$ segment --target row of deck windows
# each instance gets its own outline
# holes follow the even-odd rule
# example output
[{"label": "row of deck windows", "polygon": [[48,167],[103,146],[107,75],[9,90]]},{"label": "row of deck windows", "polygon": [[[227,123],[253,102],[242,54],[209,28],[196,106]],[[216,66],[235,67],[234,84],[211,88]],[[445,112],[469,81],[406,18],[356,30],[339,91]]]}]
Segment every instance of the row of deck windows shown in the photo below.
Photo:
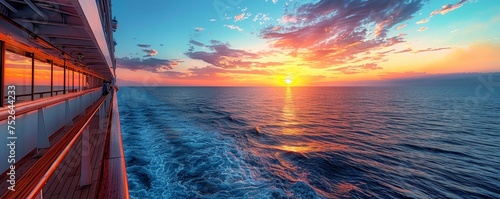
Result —
[{"label": "row of deck windows", "polygon": [[54,96],[68,93],[81,91],[102,86],[102,79],[85,73],[66,68],[66,78],[64,78],[65,68],[64,70],[64,65],[55,64],[52,60],[41,61],[33,57],[33,54],[27,53],[23,55],[9,50],[5,50],[4,43],[0,40],[0,49],[3,49],[0,55],[0,62],[3,58],[3,72],[2,74],[4,85],[2,85],[3,95],[3,105],[7,104],[8,92],[8,86],[13,85],[15,86],[16,102],[34,100],[41,98]]}]

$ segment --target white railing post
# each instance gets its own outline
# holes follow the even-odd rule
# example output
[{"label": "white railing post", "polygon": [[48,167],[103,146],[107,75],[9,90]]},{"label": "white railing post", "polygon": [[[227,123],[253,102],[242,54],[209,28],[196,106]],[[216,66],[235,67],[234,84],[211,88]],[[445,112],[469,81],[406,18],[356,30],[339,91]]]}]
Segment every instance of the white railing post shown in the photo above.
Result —
[{"label": "white railing post", "polygon": [[50,144],[49,139],[47,134],[47,130],[45,121],[44,112],[43,108],[39,108],[41,109],[38,109],[38,122],[37,127],[38,125],[37,132],[37,149],[46,148],[50,147]]},{"label": "white railing post", "polygon": [[43,190],[40,190],[40,191],[36,197],[34,198],[37,199],[43,199],[43,193],[42,195]]},{"label": "white railing post", "polygon": [[66,100],[65,103],[65,111],[66,125],[72,125],[73,123],[73,116],[71,114],[69,102],[69,100]]},{"label": "white railing post", "polygon": [[81,139],[81,168],[80,185],[81,187],[86,186],[91,184],[91,166],[90,147],[91,149],[90,142],[89,127],[87,126],[83,132]]}]

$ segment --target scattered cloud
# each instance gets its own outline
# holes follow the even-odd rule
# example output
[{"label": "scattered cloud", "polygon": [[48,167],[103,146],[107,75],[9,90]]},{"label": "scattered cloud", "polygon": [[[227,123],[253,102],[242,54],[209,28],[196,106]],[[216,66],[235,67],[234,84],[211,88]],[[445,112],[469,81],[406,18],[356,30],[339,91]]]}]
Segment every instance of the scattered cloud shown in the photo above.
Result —
[{"label": "scattered cloud", "polygon": [[242,31],[244,30],[238,26],[234,25],[224,25],[224,27],[227,27],[233,30],[237,30],[241,32]]},{"label": "scattered cloud", "polygon": [[[211,64],[216,67],[229,69],[228,68],[234,69],[237,68],[262,68],[271,66],[282,65],[282,63],[278,62],[263,62],[255,61],[262,57],[259,54],[237,49],[232,49],[229,44],[214,40],[210,41],[210,44],[204,44],[197,41],[191,40],[190,43],[192,45],[188,51],[185,55],[193,59],[201,60],[207,63]],[[195,47],[202,47],[206,48],[210,50],[210,52],[200,51],[194,51]]]},{"label": "scattered cloud", "polygon": [[230,69],[220,68],[212,66],[207,66],[205,67],[193,67],[188,69],[191,77],[198,77],[215,76],[218,74],[236,74],[257,75],[272,75],[272,73],[266,70],[258,69],[254,69],[250,70],[246,69]]},{"label": "scattered cloud", "polygon": [[443,8],[433,11],[430,15],[431,17],[437,14],[445,15],[446,14],[451,11],[455,10],[459,8],[464,4],[470,0],[461,0],[455,4],[447,4],[443,6],[441,7]]},{"label": "scattered cloud", "polygon": [[204,30],[205,30],[205,28],[197,27],[195,29],[196,32],[200,32]]},{"label": "scattered cloud", "polygon": [[142,51],[146,53],[147,54],[143,56],[145,57],[149,57],[156,56],[158,53],[159,52],[154,49],[143,49]]},{"label": "scattered cloud", "polygon": [[395,53],[403,53],[410,52],[415,53],[430,52],[435,51],[446,50],[453,49],[450,47],[444,47],[440,48],[430,48],[418,50],[415,50],[415,51],[410,48],[409,48],[402,50],[394,52]]},{"label": "scattered cloud", "polygon": [[208,21],[213,22],[218,21],[215,19],[211,19]]},{"label": "scattered cloud", "polygon": [[344,74],[355,74],[369,71],[374,70],[378,70],[383,68],[379,66],[375,63],[367,63],[369,64],[359,65],[349,66],[336,68],[332,69],[329,69],[329,71],[336,71],[340,72]]},{"label": "scattered cloud", "polygon": [[117,58],[117,64],[119,68],[124,68],[132,70],[143,70],[153,72],[164,72],[170,70],[171,70],[176,66],[180,65],[181,60],[171,60],[165,59],[149,58],[145,59],[124,57],[122,58]]},{"label": "scattered cloud", "polygon": [[429,15],[429,17],[416,22],[418,24],[422,24],[426,23],[435,15],[439,14],[444,15],[463,6],[463,4],[464,4],[470,0],[461,0],[455,4],[447,4],[441,7],[441,9],[435,10]]},{"label": "scattered cloud", "polygon": [[272,18],[268,15],[270,14],[261,13],[257,13],[252,20],[252,21],[257,22],[261,25],[265,24],[266,22],[271,20]]},{"label": "scattered cloud", "polygon": [[422,27],[417,30],[420,32],[422,32],[428,29],[427,27]]},{"label": "scattered cloud", "polygon": [[407,24],[403,24],[399,26],[395,29],[399,30],[407,26]]},{"label": "scattered cloud", "polygon": [[295,16],[287,15],[283,15],[280,21],[282,23],[297,23],[298,21],[298,20]]},{"label": "scattered cloud", "polygon": [[401,53],[412,52],[412,49],[410,48],[409,48],[402,50],[394,52],[397,53]]},{"label": "scattered cloud", "polygon": [[203,47],[206,45],[202,43],[191,39],[189,42],[191,44],[196,46]]},{"label": "scattered cloud", "polygon": [[138,47],[145,48],[149,48],[152,46],[148,44],[137,44]]},{"label": "scattered cloud", "polygon": [[427,23],[430,19],[431,18],[426,18],[424,19],[423,19],[419,21],[416,22],[416,24],[422,24]]},{"label": "scattered cloud", "polygon": [[[381,49],[404,42],[405,34],[390,37],[387,34],[389,29],[409,19],[422,8],[425,0],[402,1],[370,1],[346,0],[342,1],[321,0],[311,3],[307,3],[299,6],[292,11],[285,13],[286,20],[297,21],[297,23],[281,23],[281,27],[277,29],[276,26],[269,26],[260,31],[260,37],[270,40],[272,46],[279,49],[292,51],[295,56],[301,58],[311,64],[312,68],[327,68],[333,65],[346,64],[359,59],[368,52]],[[399,29],[405,26],[400,24]],[[281,21],[285,21],[282,16]]]},{"label": "scattered cloud", "polygon": [[245,13],[241,13],[241,14],[234,16],[234,20],[236,21],[240,21],[244,19],[245,15]]},{"label": "scattered cloud", "polygon": [[429,48],[415,51],[415,53],[428,52],[436,51],[445,50],[452,49],[449,47],[444,47],[442,48]]}]

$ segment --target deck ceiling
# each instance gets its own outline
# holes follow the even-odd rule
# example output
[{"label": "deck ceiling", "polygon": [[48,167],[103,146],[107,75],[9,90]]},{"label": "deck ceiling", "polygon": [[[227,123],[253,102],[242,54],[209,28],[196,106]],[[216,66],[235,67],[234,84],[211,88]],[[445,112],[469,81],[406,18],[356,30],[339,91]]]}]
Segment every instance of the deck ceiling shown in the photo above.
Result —
[{"label": "deck ceiling", "polygon": [[[78,54],[82,54],[84,58],[78,61],[84,66],[106,77],[113,78],[112,70],[101,50],[95,38],[99,38],[93,34],[90,26],[81,9],[77,0],[46,0],[42,1],[28,0],[3,0],[12,6],[15,10],[9,9],[7,17],[26,28],[38,36],[64,52],[73,58],[78,59]],[[113,59],[113,52],[109,52]]]}]

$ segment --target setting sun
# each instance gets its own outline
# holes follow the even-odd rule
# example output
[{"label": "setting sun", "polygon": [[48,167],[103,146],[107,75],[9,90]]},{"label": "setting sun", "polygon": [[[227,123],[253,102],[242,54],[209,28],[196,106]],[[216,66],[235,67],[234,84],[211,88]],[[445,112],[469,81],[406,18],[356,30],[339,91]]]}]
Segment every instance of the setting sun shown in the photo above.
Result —
[{"label": "setting sun", "polygon": [[291,78],[290,80],[289,76],[286,80],[285,78],[285,84],[289,85],[293,82]]}]

